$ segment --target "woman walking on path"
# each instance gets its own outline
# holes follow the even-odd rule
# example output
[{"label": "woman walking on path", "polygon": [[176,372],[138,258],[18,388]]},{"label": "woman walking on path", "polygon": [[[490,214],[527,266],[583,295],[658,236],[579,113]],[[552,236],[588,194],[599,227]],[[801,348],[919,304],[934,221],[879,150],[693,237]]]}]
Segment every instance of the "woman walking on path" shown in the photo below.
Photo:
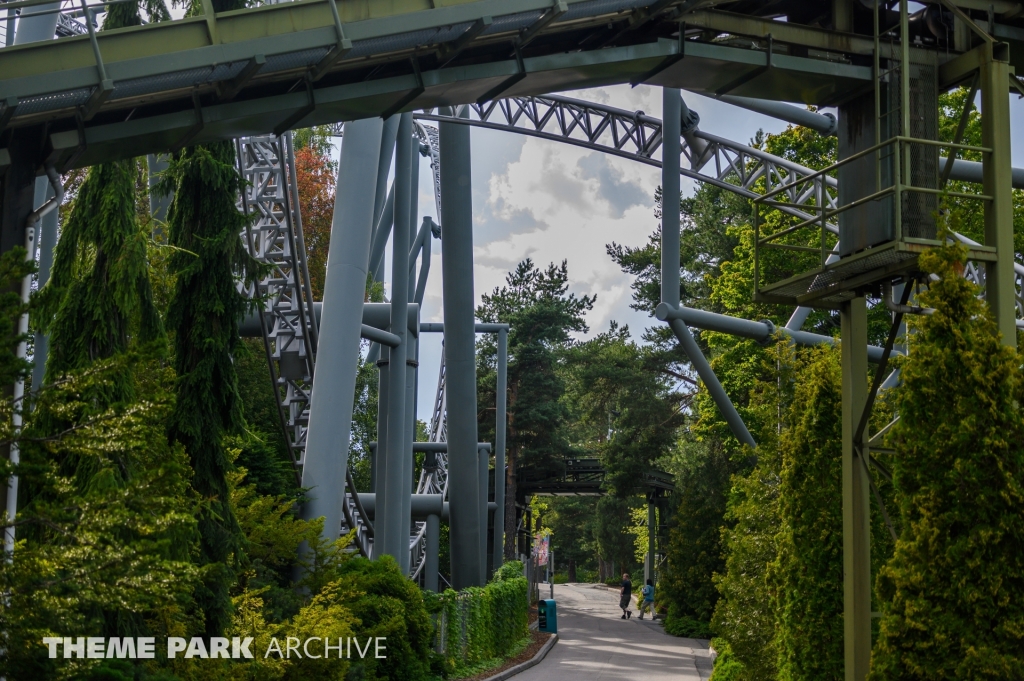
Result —
[{"label": "woman walking on path", "polygon": [[623,577],[621,585],[619,606],[623,612],[621,619],[627,619],[631,616],[631,612],[629,609],[632,591],[632,585],[629,573],[623,573]]}]

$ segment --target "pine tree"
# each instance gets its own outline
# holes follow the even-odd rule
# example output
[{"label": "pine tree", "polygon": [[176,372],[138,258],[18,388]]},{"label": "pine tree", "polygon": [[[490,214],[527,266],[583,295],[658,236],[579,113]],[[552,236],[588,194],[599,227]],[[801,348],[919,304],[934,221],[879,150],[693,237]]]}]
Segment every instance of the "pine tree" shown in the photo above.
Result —
[{"label": "pine tree", "polygon": [[[162,336],[162,324],[153,300],[149,277],[145,234],[140,227],[135,210],[135,177],[139,167],[134,159],[107,163],[92,167],[83,183],[57,245],[50,279],[40,294],[40,320],[51,335],[51,348],[47,364],[47,383],[70,371],[85,368],[96,360],[110,358],[127,350],[132,339],[147,343]],[[130,398],[130,377],[125,375],[105,389],[108,402]]]},{"label": "pine tree", "polygon": [[[50,279],[39,295],[39,314],[35,323],[50,334],[50,350],[46,368],[47,383],[74,369],[84,369],[97,360],[110,358],[126,351],[132,339],[145,344],[163,336],[162,323],[153,299],[147,255],[147,238],[139,223],[136,210],[136,185],[141,168],[136,158],[101,164],[90,168],[77,193],[55,249]],[[140,4],[154,22],[170,18],[163,0],[111,4],[103,25],[104,30],[142,24]],[[104,388],[106,404],[131,398],[131,375],[123,375]]]},{"label": "pine tree", "polygon": [[258,273],[258,264],[248,255],[239,236],[248,221],[235,204],[242,182],[234,164],[234,149],[230,141],[184,149],[169,164],[162,189],[175,196],[168,212],[169,242],[176,250],[169,263],[177,278],[168,316],[168,326],[174,333],[177,401],[167,427],[170,441],[182,443],[194,469],[193,486],[204,502],[199,514],[200,562],[204,567],[202,584],[195,597],[205,615],[205,635],[218,636],[230,622],[231,606],[229,591],[243,544],[239,527],[230,504],[227,474],[232,467],[223,438],[241,430],[243,420],[232,354],[239,343],[238,322],[250,305],[236,285],[238,277],[250,282]]},{"label": "pine tree", "polygon": [[876,577],[876,591],[882,615],[879,635],[873,653],[870,679],[1020,679],[1024,665],[1024,413],[1024,386],[1019,353],[1001,343],[991,312],[978,297],[978,288],[960,276],[967,255],[962,246],[949,246],[921,256],[921,267],[939,277],[920,298],[923,305],[934,308],[936,313],[916,319],[917,333],[911,336],[909,356],[902,366],[903,386],[896,395],[900,420],[892,437],[897,453],[891,460],[901,522],[894,555]]}]

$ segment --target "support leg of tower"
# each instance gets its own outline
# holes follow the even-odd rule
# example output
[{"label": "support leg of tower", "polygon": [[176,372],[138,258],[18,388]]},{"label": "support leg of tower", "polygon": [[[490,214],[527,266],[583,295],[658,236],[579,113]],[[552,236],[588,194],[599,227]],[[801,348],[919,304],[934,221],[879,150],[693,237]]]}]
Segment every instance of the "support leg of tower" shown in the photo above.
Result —
[{"label": "support leg of tower", "polygon": [[843,524],[844,654],[846,681],[865,681],[869,670],[871,650],[871,582],[869,485],[866,469],[858,457],[867,456],[867,431],[863,434],[861,442],[854,442],[855,432],[867,401],[867,318],[865,297],[855,297],[841,308],[842,400],[842,490]]},{"label": "support leg of tower", "polygon": [[341,153],[331,237],[334,247],[329,251],[320,329],[319,357],[312,390],[316,398],[310,402],[309,426],[301,486],[311,488],[303,512],[305,519],[325,517],[324,537],[331,541],[339,537],[355,384],[360,352],[360,327],[367,275],[375,182],[375,174],[364,172],[367,167],[376,168],[379,159],[382,120],[376,118],[349,122]]},{"label": "support leg of tower", "polygon": [[475,339],[470,131],[468,126],[442,122],[439,126],[440,138],[442,229],[442,272],[447,402],[447,430],[449,465],[449,489],[452,586],[456,589],[480,585],[482,571],[480,565],[480,515],[475,360]]}]

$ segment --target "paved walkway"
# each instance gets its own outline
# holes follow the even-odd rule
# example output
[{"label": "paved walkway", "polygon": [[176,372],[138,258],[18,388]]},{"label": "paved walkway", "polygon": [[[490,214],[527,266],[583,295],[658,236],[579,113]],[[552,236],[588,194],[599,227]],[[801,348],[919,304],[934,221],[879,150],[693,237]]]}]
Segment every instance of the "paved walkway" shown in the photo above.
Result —
[{"label": "paved walkway", "polygon": [[[635,610],[631,620],[622,621],[618,607],[618,590],[594,584],[555,585],[559,640],[540,664],[513,677],[515,681],[701,681],[710,678],[712,665],[708,649],[708,641],[675,637],[665,634],[660,623],[638,620]],[[548,585],[541,585],[542,595],[547,593]]]}]

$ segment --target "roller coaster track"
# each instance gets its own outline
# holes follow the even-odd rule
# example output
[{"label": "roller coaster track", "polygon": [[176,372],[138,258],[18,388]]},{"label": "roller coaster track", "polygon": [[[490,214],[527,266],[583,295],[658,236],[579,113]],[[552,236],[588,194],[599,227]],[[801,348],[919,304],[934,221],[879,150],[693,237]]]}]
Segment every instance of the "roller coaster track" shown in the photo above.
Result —
[{"label": "roller coaster track", "polygon": [[[261,300],[259,311],[262,334],[281,425],[297,474],[303,462],[317,340],[317,330],[302,228],[291,134],[280,136],[254,136],[236,140],[237,159],[246,187],[241,198],[241,210],[254,217],[253,224],[240,235],[250,255],[270,268],[257,286],[245,293]],[[373,528],[361,506],[349,471],[347,475],[348,486],[343,507],[345,530],[355,530],[355,544],[362,555],[372,556]],[[416,493],[447,495],[447,455],[442,453],[435,456],[432,467],[421,470]],[[445,372],[443,357],[430,429],[431,441],[445,441]],[[422,570],[425,544],[425,523],[418,522],[410,540],[412,575],[416,579]],[[436,183],[439,179],[436,129],[417,126],[417,132],[422,142],[429,145]]]},{"label": "roller coaster track", "polygon": [[[282,167],[294,169],[290,133],[281,137],[267,136],[238,139],[240,169],[248,183],[242,208],[257,215],[256,225],[241,235],[253,257],[271,266],[271,273],[259,283],[264,341],[284,431],[296,466],[301,466],[308,420],[309,393],[315,364],[316,327],[311,311],[308,277],[293,170],[287,170],[288,182],[282,177]],[[661,168],[661,161],[653,156],[662,143],[662,121],[649,115],[561,96],[526,96],[501,99],[481,105],[470,105],[470,117],[432,111],[416,113],[416,136],[429,148],[438,214],[440,210],[438,130],[432,123],[446,121],[566,143]],[[682,152],[689,166],[681,169],[681,175],[751,198],[782,186],[791,205],[782,209],[804,220],[820,195],[833,209],[837,202],[837,183],[834,177],[812,177],[814,170],[770,153],[697,130],[681,136]],[[358,502],[350,477],[344,510],[347,529],[356,529],[356,546],[363,555],[372,556],[372,528]],[[435,466],[422,468],[415,492],[447,495],[447,455],[437,454]],[[445,373],[443,357],[430,428],[431,441],[445,442]],[[411,578],[418,578],[423,568],[425,523],[417,522],[410,538]],[[1018,314],[1024,318],[1024,302],[1020,294],[1024,267],[1017,263]],[[977,283],[983,282],[983,273],[971,263],[964,275]],[[331,127],[336,136],[343,135],[343,123]]]}]

